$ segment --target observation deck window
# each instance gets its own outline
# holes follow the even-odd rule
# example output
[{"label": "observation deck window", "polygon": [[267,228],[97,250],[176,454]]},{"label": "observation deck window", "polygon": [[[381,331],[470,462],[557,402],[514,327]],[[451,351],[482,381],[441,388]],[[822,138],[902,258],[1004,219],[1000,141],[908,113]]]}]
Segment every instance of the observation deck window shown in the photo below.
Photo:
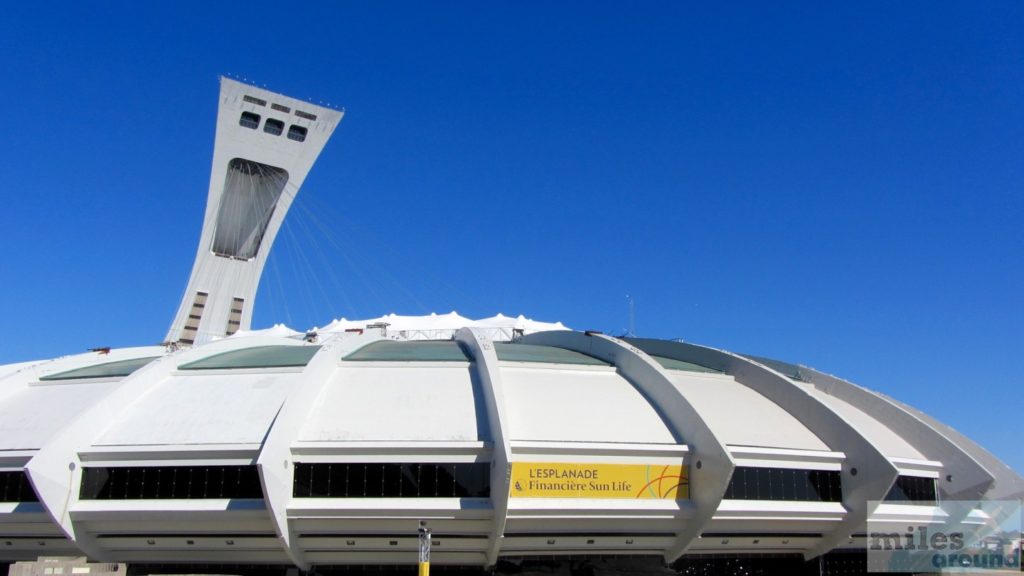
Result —
[{"label": "observation deck window", "polygon": [[264,132],[273,135],[278,136],[282,134],[284,129],[284,122],[272,118],[268,118],[264,125]]},{"label": "observation deck window", "polygon": [[257,129],[261,120],[261,116],[251,112],[245,111],[240,114],[239,124],[244,127],[252,129]]},{"label": "observation deck window", "polygon": [[291,125],[288,131],[287,138],[299,142],[303,142],[306,138],[308,132],[307,128],[301,126],[295,125]]}]

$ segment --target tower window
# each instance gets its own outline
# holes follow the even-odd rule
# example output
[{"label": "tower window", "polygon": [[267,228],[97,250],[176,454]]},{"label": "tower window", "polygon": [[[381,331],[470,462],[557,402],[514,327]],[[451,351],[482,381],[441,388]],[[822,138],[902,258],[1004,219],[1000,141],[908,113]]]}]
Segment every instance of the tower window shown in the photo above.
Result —
[{"label": "tower window", "polygon": [[252,129],[257,129],[259,125],[261,119],[260,115],[250,112],[242,112],[240,117],[239,124],[244,127]]},{"label": "tower window", "polygon": [[300,126],[295,125],[291,125],[288,132],[287,137],[291,140],[302,142],[306,139],[307,133],[307,128]]},{"label": "tower window", "polygon": [[240,322],[242,315],[244,303],[244,299],[238,298],[237,297],[232,299],[232,304],[226,329],[226,334],[231,335],[237,332],[240,327]]},{"label": "tower window", "polygon": [[284,124],[282,121],[274,119],[267,119],[264,125],[264,132],[277,136],[282,134],[284,128]]},{"label": "tower window", "polygon": [[208,293],[199,291],[196,295],[190,313],[182,331],[179,341],[185,344],[193,344],[195,340],[205,306],[208,297]]}]

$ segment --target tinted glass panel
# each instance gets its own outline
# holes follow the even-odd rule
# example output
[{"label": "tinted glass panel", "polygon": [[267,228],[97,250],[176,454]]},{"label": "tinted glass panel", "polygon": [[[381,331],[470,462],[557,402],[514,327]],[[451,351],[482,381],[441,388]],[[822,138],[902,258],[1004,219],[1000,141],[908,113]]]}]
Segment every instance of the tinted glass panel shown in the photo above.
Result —
[{"label": "tinted glass panel", "polygon": [[347,361],[469,361],[470,359],[457,342],[448,340],[442,341],[403,341],[381,340],[367,345],[353,352],[343,359]]},{"label": "tinted glass panel", "polygon": [[274,119],[267,119],[264,126],[264,132],[274,135],[281,135],[283,131],[284,127],[284,123],[282,121]]},{"label": "tinted glass panel", "polygon": [[719,373],[718,371],[688,362],[667,357],[654,355],[650,356],[664,368],[668,370],[678,370],[694,372],[711,373]]},{"label": "tinted glass panel", "polygon": [[178,369],[185,370],[214,369],[266,368],[283,367],[305,367],[321,346],[291,346],[279,345],[277,346],[261,346],[225,352],[180,365]]},{"label": "tinted glass panel", "polygon": [[717,363],[700,364],[681,360],[674,358],[655,354],[654,351],[660,351],[662,341],[640,338],[627,337],[622,339],[626,342],[640,349],[649,355],[664,368],[670,370],[680,370],[700,372],[719,373],[724,373],[724,366]]},{"label": "tinted glass panel", "polygon": [[931,478],[907,476],[899,476],[887,495],[885,501],[910,503],[927,504],[933,505],[937,502],[936,480]]},{"label": "tinted glass panel", "polygon": [[745,357],[763,365],[784,375],[791,379],[799,381],[803,381],[804,379],[801,373],[800,367],[794,364],[753,355],[748,354],[744,354]]},{"label": "tinted glass panel", "polygon": [[125,377],[156,359],[158,357],[146,357],[105,363],[71,370],[41,377],[39,381],[69,380],[74,379]]},{"label": "tinted glass panel", "polygon": [[610,364],[591,356],[570,350],[548,346],[500,342],[495,342],[494,346],[498,359],[503,361],[545,363],[568,364],[609,366]]},{"label": "tinted glass panel", "polygon": [[287,135],[288,139],[300,142],[303,142],[306,138],[307,132],[307,128],[295,125],[290,125]]},{"label": "tinted glass panel", "polygon": [[334,498],[370,498],[479,497],[490,497],[490,472],[488,463],[338,463],[332,464],[310,463],[295,463],[293,497]]},{"label": "tinted glass panel", "polygon": [[8,471],[4,472],[0,472],[0,502],[38,502],[38,498],[33,489],[27,476],[24,471]]},{"label": "tinted glass panel", "polygon": [[263,499],[262,489],[256,466],[167,466],[163,467],[84,467],[79,498],[88,500],[175,499]]},{"label": "tinted glass panel", "polygon": [[749,467],[736,467],[725,494],[724,499],[840,502],[842,497],[840,472],[836,471],[807,470]]},{"label": "tinted glass panel", "polygon": [[258,127],[261,117],[257,114],[249,112],[242,112],[240,117],[239,124],[244,127],[252,129],[256,129]]}]

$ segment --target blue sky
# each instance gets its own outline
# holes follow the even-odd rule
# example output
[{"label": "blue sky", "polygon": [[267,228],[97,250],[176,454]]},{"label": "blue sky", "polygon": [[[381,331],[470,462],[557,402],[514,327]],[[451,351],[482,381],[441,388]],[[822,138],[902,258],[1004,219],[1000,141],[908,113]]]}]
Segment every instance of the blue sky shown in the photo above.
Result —
[{"label": "blue sky", "polygon": [[343,106],[347,114],[295,202],[264,276],[254,322],[307,328],[335,318],[456,311],[473,318],[501,312],[620,334],[629,325],[627,293],[636,299],[636,332],[804,363],[879,390],[924,409],[979,441],[1020,471],[1024,470],[1019,403],[1024,339],[1024,189],[1024,3],[943,3],[754,4],[474,2],[281,4],[254,1],[242,4],[167,2],[7,6],[0,28],[0,102],[5,130],[0,146],[5,208],[0,213],[0,363],[54,356],[96,347],[156,343],[162,339],[187,281],[208,187],[219,74],[238,75],[289,95]]}]

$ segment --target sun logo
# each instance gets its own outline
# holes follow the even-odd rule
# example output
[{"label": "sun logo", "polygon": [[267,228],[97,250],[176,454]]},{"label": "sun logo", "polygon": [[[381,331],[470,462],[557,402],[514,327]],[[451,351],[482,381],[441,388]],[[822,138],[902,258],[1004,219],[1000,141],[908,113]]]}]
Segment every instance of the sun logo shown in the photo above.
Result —
[{"label": "sun logo", "polygon": [[[669,473],[669,466],[664,466],[658,476],[648,481],[640,490],[637,494],[636,498],[640,498],[646,490],[652,498],[659,499],[668,499],[674,492],[677,499],[680,495],[680,490],[687,490],[688,486],[688,480],[684,474],[674,475]],[[652,467],[648,465],[647,470],[647,477],[650,478],[650,474]]]}]

